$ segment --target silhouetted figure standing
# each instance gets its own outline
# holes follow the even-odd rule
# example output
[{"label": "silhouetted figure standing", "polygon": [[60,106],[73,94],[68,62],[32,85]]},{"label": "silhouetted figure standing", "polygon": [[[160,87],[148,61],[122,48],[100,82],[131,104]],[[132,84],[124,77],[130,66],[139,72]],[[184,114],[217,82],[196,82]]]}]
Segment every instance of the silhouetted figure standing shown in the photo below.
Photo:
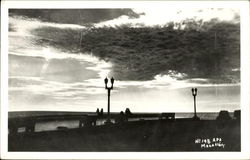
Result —
[{"label": "silhouetted figure standing", "polygon": [[126,108],[125,113],[127,115],[132,115],[132,114],[129,108]]},{"label": "silhouetted figure standing", "polygon": [[126,117],[123,111],[121,111],[116,120],[117,123],[120,124],[124,123],[126,119]]},{"label": "silhouetted figure standing", "polygon": [[100,114],[99,108],[97,108],[96,113],[98,117]]},{"label": "silhouetted figure standing", "polygon": [[128,119],[132,114],[129,108],[126,108],[125,113],[125,120],[128,121]]},{"label": "silhouetted figure standing", "polygon": [[103,116],[103,108],[101,108],[100,115],[101,116]]}]

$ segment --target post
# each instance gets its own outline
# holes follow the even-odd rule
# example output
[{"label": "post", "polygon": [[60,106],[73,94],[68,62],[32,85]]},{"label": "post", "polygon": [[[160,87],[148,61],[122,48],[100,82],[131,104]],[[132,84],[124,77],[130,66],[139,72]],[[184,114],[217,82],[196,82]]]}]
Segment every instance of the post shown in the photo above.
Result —
[{"label": "post", "polygon": [[194,96],[194,117],[197,117],[196,110],[196,96]]},{"label": "post", "polygon": [[104,79],[105,85],[105,89],[109,90],[108,91],[108,99],[107,114],[107,119],[106,123],[109,124],[111,123],[110,116],[110,93],[113,88],[114,80],[113,76],[111,79],[111,86],[109,87],[107,86],[108,82],[108,78],[106,78]]},{"label": "post", "polygon": [[196,109],[196,98],[197,92],[197,88],[193,88],[191,89],[192,93],[192,94],[194,98],[194,117],[192,117],[196,120],[199,120],[199,117],[197,116]]},{"label": "post", "polygon": [[112,89],[108,88],[108,119],[111,120],[109,119],[110,115],[110,90]]}]

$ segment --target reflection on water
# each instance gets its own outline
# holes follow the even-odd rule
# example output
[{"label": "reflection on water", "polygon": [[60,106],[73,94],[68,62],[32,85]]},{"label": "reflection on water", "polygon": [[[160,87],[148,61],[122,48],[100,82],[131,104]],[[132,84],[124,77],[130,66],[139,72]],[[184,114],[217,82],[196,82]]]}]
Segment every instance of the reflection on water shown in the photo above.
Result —
[{"label": "reflection on water", "polygon": [[35,128],[35,132],[45,131],[56,130],[59,128],[57,127],[65,127],[69,129],[76,128],[80,127],[79,126],[79,121],[77,120],[66,120],[68,121],[64,120],[66,121],[56,121],[40,122],[36,123]]},{"label": "reflection on water", "polygon": [[[35,128],[35,132],[46,131],[52,131],[60,129],[60,128],[67,129],[79,128],[79,120],[57,120],[53,121],[41,121],[36,123]],[[96,122],[96,124],[97,126],[104,125],[104,124],[106,120],[107,119],[98,119]],[[114,119],[111,119],[112,124],[113,123],[115,122]]]}]

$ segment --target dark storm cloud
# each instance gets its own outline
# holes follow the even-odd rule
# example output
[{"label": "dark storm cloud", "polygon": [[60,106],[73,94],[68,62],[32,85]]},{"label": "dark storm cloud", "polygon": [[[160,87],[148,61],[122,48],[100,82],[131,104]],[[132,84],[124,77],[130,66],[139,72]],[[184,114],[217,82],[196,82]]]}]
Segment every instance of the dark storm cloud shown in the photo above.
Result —
[{"label": "dark storm cloud", "polygon": [[117,18],[123,15],[125,15],[131,18],[137,18],[141,15],[137,13],[136,13],[131,9],[10,9],[9,11],[10,15],[20,15],[27,16],[31,18],[37,18],[44,21],[60,23],[79,24],[83,25],[84,24],[98,23],[99,22],[110,20]]}]

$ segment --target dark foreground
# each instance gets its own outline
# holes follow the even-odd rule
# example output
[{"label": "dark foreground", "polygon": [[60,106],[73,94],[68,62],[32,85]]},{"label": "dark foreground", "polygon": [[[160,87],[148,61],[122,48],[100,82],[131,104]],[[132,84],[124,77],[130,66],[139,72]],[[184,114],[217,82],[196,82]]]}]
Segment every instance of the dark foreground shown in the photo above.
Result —
[{"label": "dark foreground", "polygon": [[128,122],[121,124],[116,124],[81,128],[42,132],[35,132],[19,134],[9,134],[9,151],[240,151],[240,120],[224,120],[220,121],[216,120],[203,120],[181,119],[176,119],[174,120],[148,120],[132,122]]}]

